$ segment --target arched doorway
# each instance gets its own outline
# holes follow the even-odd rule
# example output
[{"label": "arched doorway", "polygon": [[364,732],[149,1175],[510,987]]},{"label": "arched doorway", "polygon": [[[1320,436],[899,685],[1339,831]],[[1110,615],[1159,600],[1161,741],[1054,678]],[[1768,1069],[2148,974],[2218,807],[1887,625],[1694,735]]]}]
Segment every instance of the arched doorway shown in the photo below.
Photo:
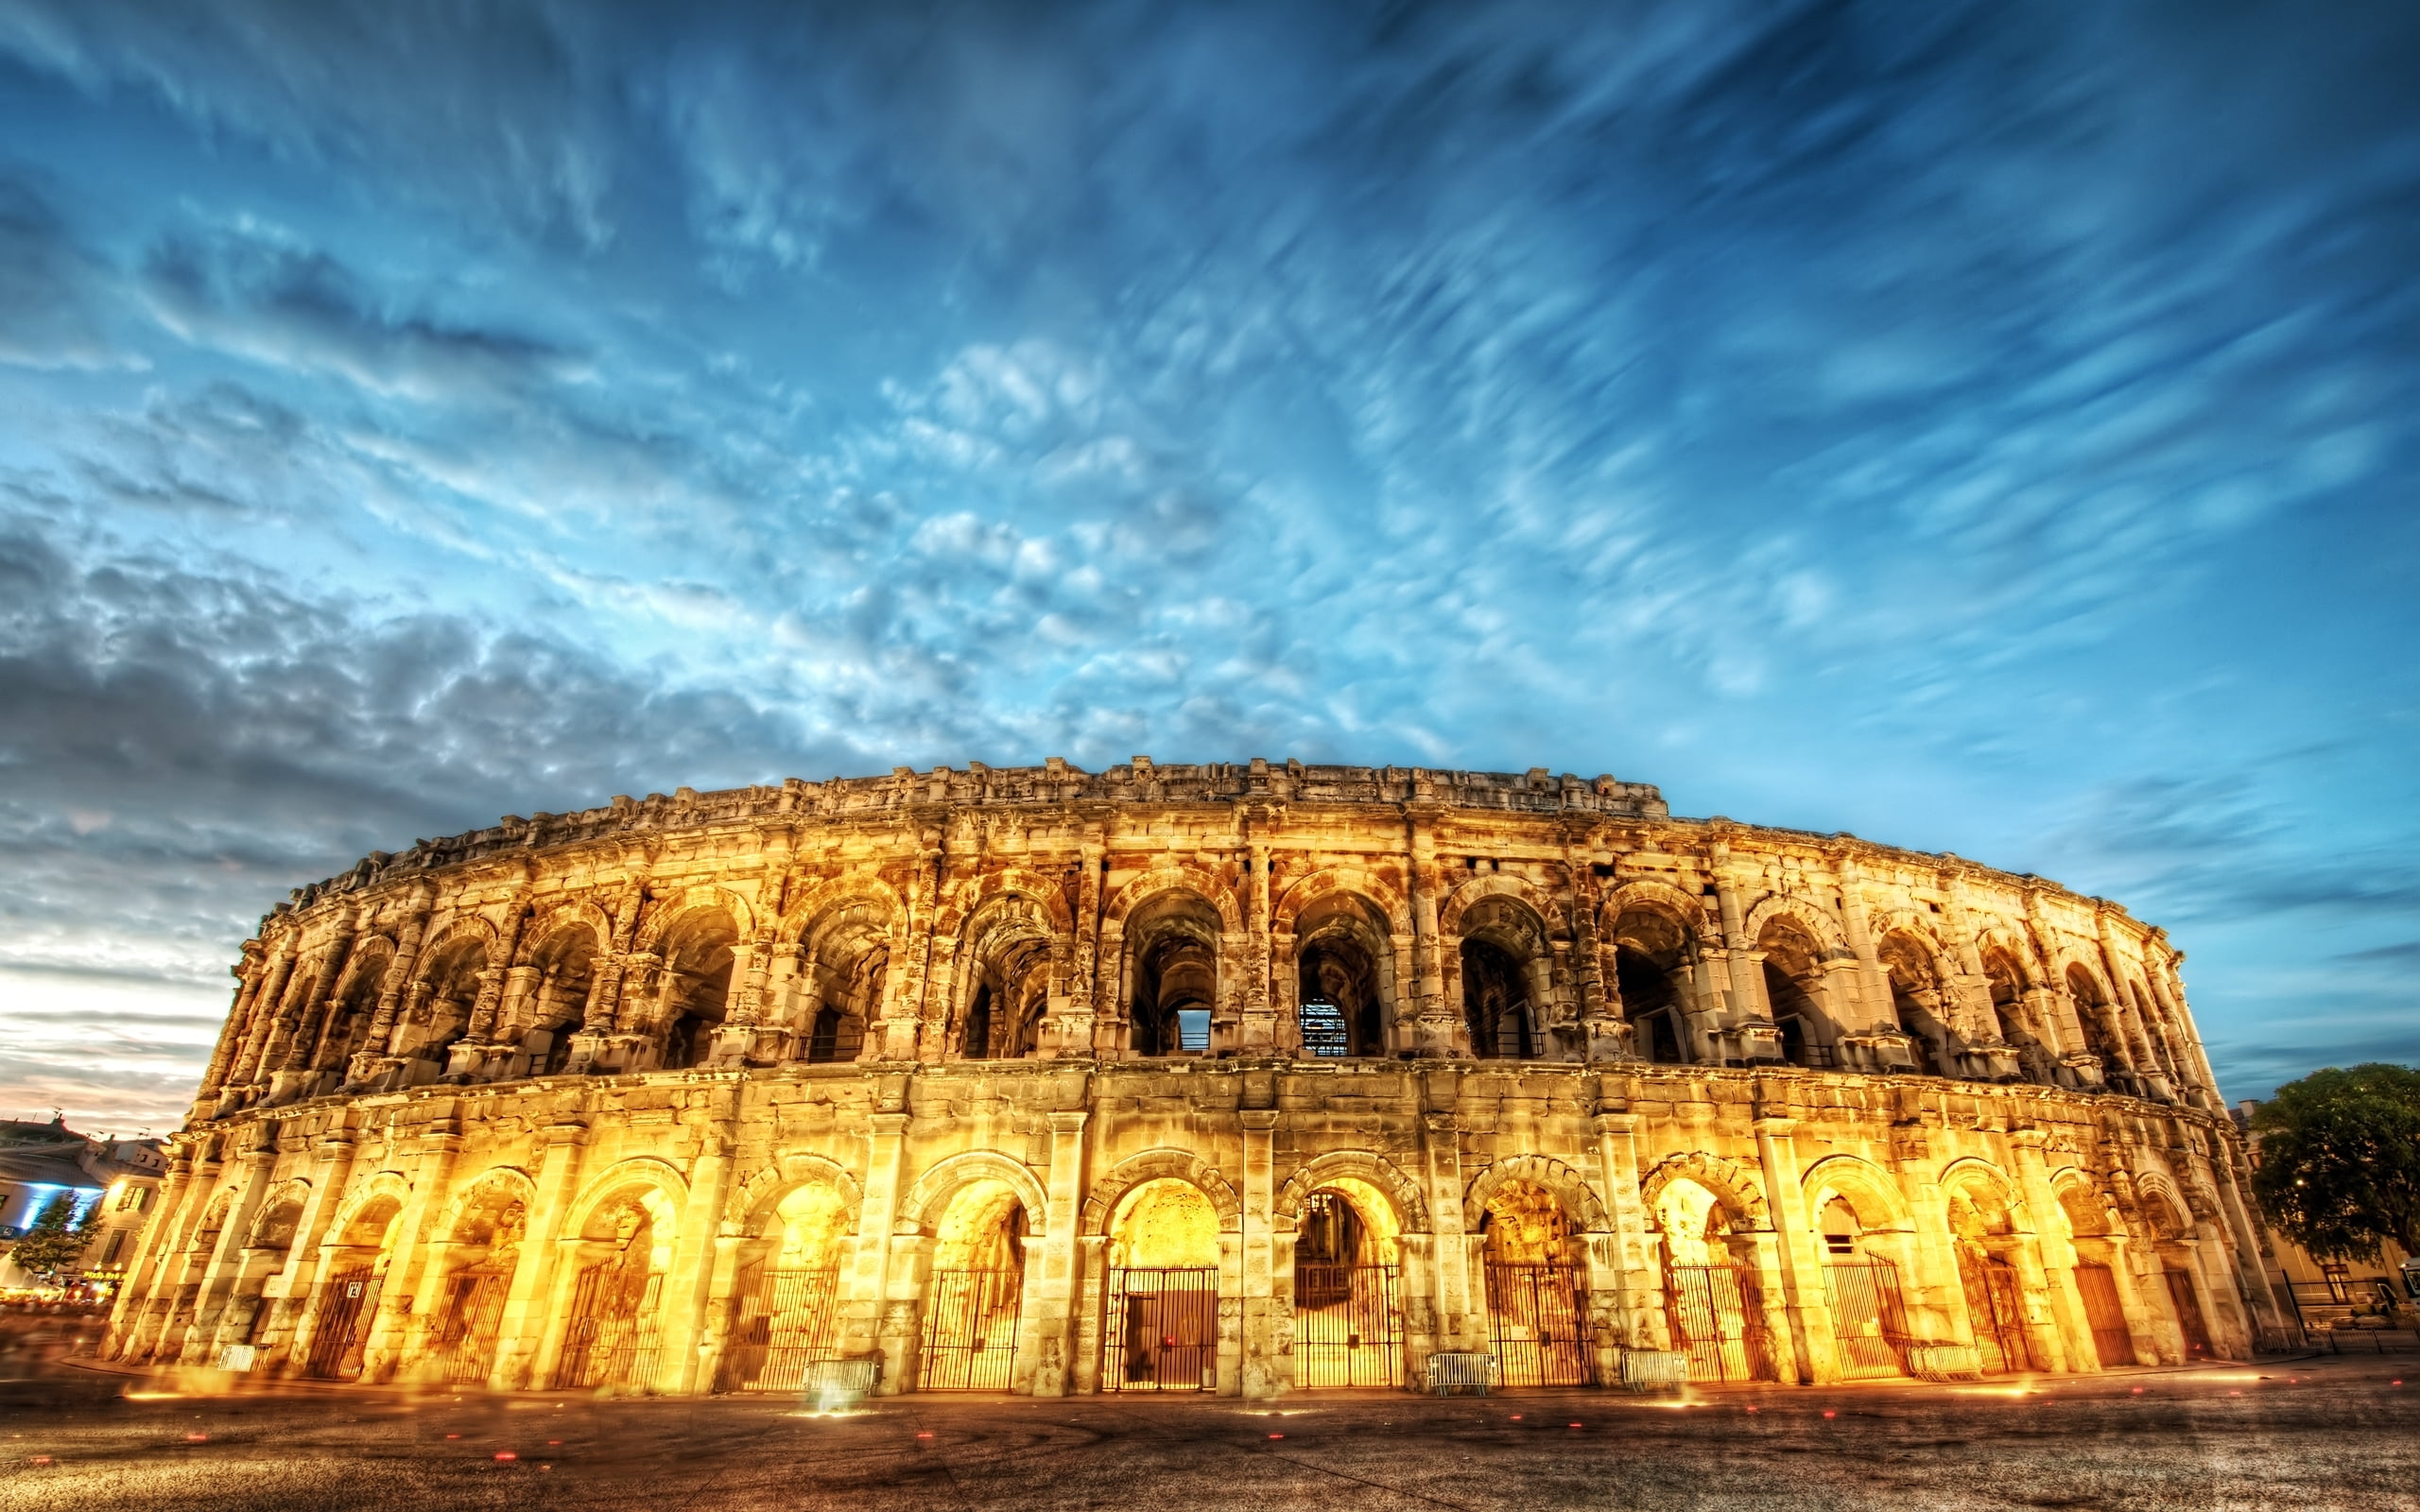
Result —
[{"label": "arched doorway", "polygon": [[1825,1291],[1841,1373],[1844,1380],[1888,1378],[1907,1374],[1907,1350],[1913,1342],[1897,1264],[1868,1243],[1866,1223],[1847,1197],[1835,1193],[1817,1212],[1817,1227],[1824,1248]]},{"label": "arched doorway", "polygon": [[1140,1184],[1121,1199],[1110,1227],[1107,1326],[1102,1383],[1111,1391],[1209,1391],[1216,1387],[1219,1261],[1219,1218],[1215,1207],[1198,1186],[1176,1177],[1159,1177]]},{"label": "arched doorway", "polygon": [[526,1210],[516,1186],[507,1181],[493,1181],[475,1188],[441,1254],[445,1271],[427,1367],[439,1381],[475,1385],[486,1382],[493,1368],[504,1312],[526,1228]]},{"label": "arched doorway", "polygon": [[1971,1181],[1959,1183],[1948,1193],[1948,1216],[1963,1295],[1981,1368],[1986,1375],[2032,1372],[2043,1367],[2034,1355],[2025,1316],[2024,1289],[2012,1255],[2019,1242],[2004,1199],[1986,1185]]},{"label": "arched doorway", "polygon": [[1001,1179],[987,1177],[968,1183],[953,1195],[936,1229],[934,1263],[926,1291],[916,1389],[929,1391],[1004,1391],[1010,1389],[1021,1312],[1027,1230],[1027,1212],[1016,1191]]},{"label": "arched doorway", "polygon": [[1312,1192],[1305,1201],[1293,1252],[1294,1328],[1292,1353],[1294,1385],[1305,1387],[1395,1386],[1402,1383],[1403,1340],[1399,1228],[1392,1204],[1374,1186],[1355,1178],[1340,1177]]},{"label": "arched doorway", "polygon": [[712,1053],[714,1032],[727,1015],[738,930],[731,916],[718,908],[696,911],[676,922],[661,945],[662,963],[658,970],[660,995],[655,1018],[663,1035],[660,1065],[666,1069],[687,1069],[703,1063]]},{"label": "arched doorway", "polygon": [[721,1390],[790,1392],[804,1389],[812,1365],[838,1357],[838,1282],[849,1221],[845,1199],[839,1192],[822,1182],[807,1182],[789,1191],[762,1219],[757,1233],[742,1254],[735,1290],[730,1342],[721,1361]]},{"label": "arched doorway", "polygon": [[1551,1192],[1529,1180],[1506,1180],[1485,1200],[1481,1228],[1485,1286],[1493,1341],[1503,1385],[1587,1385],[1593,1378],[1585,1309],[1584,1244],[1565,1209]]},{"label": "arched doorway", "polygon": [[663,1193],[651,1186],[597,1205],[581,1229],[573,1296],[562,1349],[552,1382],[554,1389],[652,1387],[661,1360],[660,1317],[664,1280],[669,1265],[674,1228],[672,1205]]},{"label": "arched doorway", "polygon": [[402,1209],[399,1198],[383,1194],[366,1203],[343,1228],[328,1279],[320,1285],[302,1373],[321,1380],[353,1380],[362,1373],[364,1353],[390,1255],[389,1241]]},{"label": "arched doorway", "polygon": [[1211,1050],[1218,992],[1219,952],[1222,924],[1216,907],[1198,894],[1170,890],[1148,901],[1126,923],[1126,937],[1130,943],[1131,1043],[1135,1054],[1146,1057],[1207,1055]]},{"label": "arched doorway", "polygon": [[2099,1363],[2104,1369],[2137,1365],[2136,1351],[2111,1261],[2117,1250],[2111,1242],[2108,1211],[2101,1197],[2080,1178],[2062,1186],[2056,1194],[2078,1258],[2072,1272]]},{"label": "arched doorway", "polygon": [[1779,1380],[1754,1248],[1731,1209],[1709,1188],[1687,1178],[1676,1178],[1666,1185],[1656,1203],[1657,1224],[1664,1237],[1666,1315],[1673,1348],[1686,1356],[1689,1380],[1703,1383]]}]

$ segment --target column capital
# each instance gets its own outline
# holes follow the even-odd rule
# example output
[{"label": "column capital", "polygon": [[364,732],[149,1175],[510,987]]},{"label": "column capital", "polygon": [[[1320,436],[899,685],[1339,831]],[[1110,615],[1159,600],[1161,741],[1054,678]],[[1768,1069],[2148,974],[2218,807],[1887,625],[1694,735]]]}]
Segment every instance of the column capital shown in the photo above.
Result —
[{"label": "column capital", "polygon": [[1245,1108],[1238,1111],[1239,1122],[1246,1130],[1265,1135],[1273,1129],[1280,1116],[1280,1110],[1272,1108]]}]

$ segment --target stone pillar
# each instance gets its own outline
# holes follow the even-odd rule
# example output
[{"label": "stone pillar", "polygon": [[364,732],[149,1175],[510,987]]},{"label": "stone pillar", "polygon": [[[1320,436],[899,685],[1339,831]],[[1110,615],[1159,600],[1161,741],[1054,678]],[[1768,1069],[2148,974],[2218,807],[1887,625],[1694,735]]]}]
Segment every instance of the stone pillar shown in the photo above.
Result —
[{"label": "stone pillar", "polygon": [[1069,961],[1065,1005],[1045,1044],[1045,1053],[1061,1057],[1088,1057],[1098,1053],[1100,1012],[1098,991],[1103,847],[1097,835],[1087,834],[1080,848],[1071,957]]},{"label": "stone pillar", "polygon": [[[1486,1335],[1483,1303],[1473,1289],[1463,1219],[1463,1178],[1458,1114],[1450,1109],[1433,1108],[1423,1115],[1422,1146],[1428,1202],[1434,1218],[1436,1261],[1437,1349],[1449,1351],[1481,1347]],[[1427,1077],[1433,1103],[1441,1082],[1446,1099],[1458,1093],[1453,1073],[1432,1074]]]},{"label": "stone pillar", "polygon": [[257,1142],[242,1155],[236,1194],[204,1269],[200,1285],[188,1314],[188,1328],[179,1357],[183,1364],[210,1364],[217,1319],[241,1268],[243,1246],[266,1193],[275,1184],[274,1169],[278,1156],[275,1125],[262,1125],[251,1131]]},{"label": "stone pillar", "polygon": [[134,1319],[122,1358],[142,1361],[164,1352],[171,1327],[180,1326],[178,1305],[186,1296],[186,1277],[195,1274],[208,1259],[195,1256],[184,1246],[216,1193],[221,1164],[215,1146],[204,1144],[200,1155],[190,1157],[191,1176],[184,1188],[181,1208],[164,1206],[153,1221],[165,1227],[156,1251],[157,1259],[148,1300],[143,1316]]},{"label": "stone pillar", "polygon": [[1085,1187],[1087,1108],[1063,1108],[1049,1113],[1051,1138],[1047,1208],[1038,1286],[1028,1294],[1026,1303],[1033,1365],[1031,1393],[1037,1397],[1066,1396],[1074,1381],[1072,1364],[1080,1292],[1084,1277],[1077,1233]]},{"label": "stone pillar", "polygon": [[170,1160],[147,1219],[138,1233],[135,1251],[128,1263],[125,1280],[112,1306],[100,1353],[106,1359],[125,1359],[130,1352],[143,1317],[173,1247],[181,1204],[191,1182],[194,1162],[187,1147],[180,1145]]},{"label": "stone pillar", "polygon": [[396,1235],[363,1351],[363,1382],[390,1380],[424,1341],[429,1320],[416,1312],[419,1270],[450,1194],[450,1177],[464,1142],[455,1108],[428,1124],[420,1141],[408,1195],[391,1232]]},{"label": "stone pillar", "polygon": [[1246,925],[1242,1015],[1237,1048],[1247,1056],[1267,1056],[1275,1048],[1277,1037],[1271,978],[1270,851],[1266,841],[1255,841],[1248,848],[1243,902]]},{"label": "stone pillar", "polygon": [[242,960],[229,971],[238,983],[231,1007],[197,1092],[196,1107],[211,1099],[226,1080],[236,1054],[246,1036],[252,1008],[265,979],[264,944],[256,937],[242,942]]},{"label": "stone pillar", "polygon": [[1286,1385],[1277,1365],[1281,1325],[1271,1233],[1273,1225],[1273,1132],[1280,1115],[1275,1108],[1239,1109],[1243,1150],[1240,1247],[1241,1348],[1240,1395],[1262,1400],[1278,1395]]},{"label": "stone pillar", "polygon": [[2044,1363],[2052,1370],[2086,1371],[2097,1368],[2097,1355],[2073,1273],[2076,1259],[2072,1246],[2049,1216],[2062,1211],[2048,1179],[2044,1153],[2047,1137],[2041,1129],[2020,1129],[2011,1132],[2009,1140],[2021,1192],[2036,1235],[2044,1275],[2039,1281],[2050,1314],[2050,1339],[2057,1350]]},{"label": "stone pillar", "polygon": [[1669,1349],[1661,1296],[1650,1252],[1635,1146],[1638,1117],[1628,1110],[1627,1099],[1602,1095],[1593,1120],[1600,1181],[1604,1188],[1616,1251],[1611,1266],[1619,1282],[1618,1314],[1624,1327],[1620,1343],[1631,1349]]},{"label": "stone pillar", "polygon": [[549,1382],[562,1341],[549,1309],[564,1225],[576,1194],[589,1130],[575,1104],[567,1101],[542,1133],[543,1155],[520,1251],[509,1287],[490,1383],[495,1389],[544,1388]]},{"label": "stone pillar", "polygon": [[1794,1138],[1795,1120],[1785,1116],[1759,1115],[1754,1124],[1768,1201],[1775,1229],[1779,1265],[1786,1294],[1790,1343],[1798,1360],[1801,1384],[1827,1383],[1841,1378],[1823,1262],[1806,1207]]},{"label": "stone pillar", "polygon": [[[882,1394],[891,1394],[907,1389],[911,1340],[893,1322],[890,1283],[892,1238],[896,1224],[908,1113],[892,1110],[873,1113],[869,1118],[870,1143],[855,1264],[839,1303],[845,1310],[841,1327],[849,1354],[877,1351],[884,1356]],[[912,1330],[914,1300],[911,1297],[907,1316],[907,1330]]]},{"label": "stone pillar", "polygon": [[711,1385],[711,1377],[701,1381],[700,1373],[708,1332],[707,1312],[717,1256],[716,1241],[720,1229],[735,1159],[739,1088],[734,1083],[715,1088],[711,1116],[699,1131],[700,1148],[689,1177],[689,1190],[670,1270],[664,1282],[665,1357],[657,1379],[664,1390],[683,1395]]},{"label": "stone pillar", "polygon": [[1439,899],[1442,888],[1435,856],[1430,812],[1419,806],[1406,805],[1410,857],[1408,872],[1413,927],[1415,1031],[1411,1047],[1424,1057],[1469,1057],[1467,1027],[1454,1005],[1446,1003],[1439,930]]}]

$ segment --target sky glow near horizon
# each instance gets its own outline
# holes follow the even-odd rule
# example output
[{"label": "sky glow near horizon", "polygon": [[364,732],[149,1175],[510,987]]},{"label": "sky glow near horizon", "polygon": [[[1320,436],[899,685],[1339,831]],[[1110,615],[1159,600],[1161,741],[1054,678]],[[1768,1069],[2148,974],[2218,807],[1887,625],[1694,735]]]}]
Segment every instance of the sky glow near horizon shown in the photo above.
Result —
[{"label": "sky glow near horizon", "polygon": [[177,1124],[229,1001],[226,969],[269,902],[373,850],[614,795],[952,764],[1279,759],[1600,773],[1659,782],[1676,812],[1859,834],[2056,878],[2169,928],[2226,1094],[2243,1098],[2323,1064],[2420,1057],[2420,799],[2412,420],[2420,395],[2420,13],[2385,7],[1762,6],[697,8],[671,24],[596,6],[0,4],[0,1109],[122,1133]]}]

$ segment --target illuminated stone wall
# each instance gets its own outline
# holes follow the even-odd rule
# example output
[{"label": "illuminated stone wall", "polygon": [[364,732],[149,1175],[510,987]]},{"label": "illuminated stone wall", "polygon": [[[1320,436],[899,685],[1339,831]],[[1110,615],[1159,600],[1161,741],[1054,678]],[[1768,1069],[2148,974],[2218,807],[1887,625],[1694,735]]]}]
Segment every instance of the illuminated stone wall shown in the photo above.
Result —
[{"label": "illuminated stone wall", "polygon": [[2020,1356],[2051,1370],[2243,1351],[2274,1318],[2243,1195],[2243,1171],[2162,932],[2050,883],[1853,839],[1670,817],[1652,787],[1603,779],[1267,765],[1164,768],[1140,760],[1098,775],[1053,764],[627,799],[382,854],[278,907],[244,950],[234,1004],[112,1328],[117,1357],[387,1380],[441,1375],[514,1386],[575,1379],[620,1335],[584,1322],[625,1281],[646,1327],[613,1367],[631,1389],[706,1391],[772,1367],[808,1304],[772,1300],[775,1272],[832,1300],[818,1352],[882,1356],[887,1391],[934,1379],[964,1276],[987,1277],[967,1357],[1014,1389],[1049,1395],[1118,1384],[1123,1265],[1216,1268],[1216,1389],[1262,1396],[1295,1386],[1295,1227],[1315,1192],[1352,1203],[1387,1258],[1404,1371],[1437,1350],[1495,1350],[1522,1336],[1491,1263],[1568,1269],[1587,1375],[1611,1383],[1635,1355],[1687,1347],[1684,1284],[1711,1265],[1741,1280],[1767,1374],[1834,1380],[1867,1348],[1837,1338],[1845,1267],[1886,1268],[1900,1291],[1892,1358],[1919,1373],[1963,1374]]}]

